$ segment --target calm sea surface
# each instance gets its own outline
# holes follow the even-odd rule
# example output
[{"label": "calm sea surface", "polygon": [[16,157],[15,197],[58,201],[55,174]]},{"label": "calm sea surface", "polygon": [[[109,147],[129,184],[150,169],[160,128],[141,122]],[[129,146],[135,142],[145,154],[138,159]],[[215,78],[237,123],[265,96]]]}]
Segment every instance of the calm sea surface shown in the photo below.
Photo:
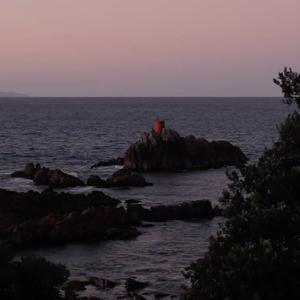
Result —
[{"label": "calm sea surface", "polygon": [[[10,173],[23,167],[28,162],[38,162],[46,166],[60,168],[85,180],[91,173],[106,177],[113,173],[118,167],[106,167],[91,170],[90,166],[100,160],[117,157],[124,153],[130,144],[138,139],[142,132],[150,130],[155,119],[159,117],[165,119],[168,127],[176,130],[182,135],[193,135],[211,140],[218,139],[227,140],[241,147],[251,160],[256,160],[277,136],[276,124],[284,120],[290,110],[277,98],[93,98],[38,98],[16,99],[0,99],[0,188],[22,191],[31,189],[42,190],[43,188],[33,186],[30,180],[10,178]],[[133,241],[112,241],[37,250],[35,254],[42,255],[55,262],[61,262],[67,265],[74,277],[97,276],[122,282],[129,276],[152,283],[147,290],[176,293],[185,282],[181,272],[193,260],[204,255],[207,248],[209,236],[215,232],[221,219],[217,218],[211,221],[195,222],[175,222],[158,223],[152,228],[143,229],[143,234]],[[108,194],[122,200],[131,199],[141,200],[144,205],[167,204],[203,199],[211,199],[215,204],[227,182],[224,169],[167,174],[152,173],[143,175],[155,186],[141,188],[104,190]],[[123,291],[123,285],[113,290],[99,294],[106,299],[112,298]],[[90,192],[91,187],[67,189],[71,192]]]}]

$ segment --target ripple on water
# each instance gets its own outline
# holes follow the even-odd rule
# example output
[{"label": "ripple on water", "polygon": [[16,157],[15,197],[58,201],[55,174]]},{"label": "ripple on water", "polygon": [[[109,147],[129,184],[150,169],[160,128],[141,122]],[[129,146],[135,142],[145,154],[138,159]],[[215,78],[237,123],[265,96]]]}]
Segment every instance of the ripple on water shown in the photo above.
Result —
[{"label": "ripple on water", "polygon": [[[287,114],[289,108],[282,105],[279,99],[250,98],[246,99],[231,98],[214,99],[58,99],[30,99],[23,100],[0,100],[0,145],[6,145],[0,148],[0,187],[22,191],[32,189],[41,190],[45,187],[37,187],[29,180],[9,178],[10,173],[21,168],[30,161],[35,161],[52,168],[58,168],[77,175],[85,181],[91,173],[106,178],[116,170],[115,166],[96,169],[89,169],[97,161],[116,157],[124,153],[128,146],[138,138],[143,131],[147,131],[158,116],[166,119],[168,126],[177,130],[183,135],[191,134],[209,139],[225,139],[239,146],[252,160],[257,158],[276,136],[276,126]],[[92,275],[123,282],[127,277],[139,277],[137,279],[152,282],[147,291],[156,290],[175,293],[185,281],[181,272],[194,259],[203,256],[208,244],[208,237],[216,231],[219,217],[211,221],[195,222],[178,222],[158,223],[154,228],[142,228],[143,234],[136,239],[128,241],[111,241],[36,250],[33,253],[45,256],[52,261],[65,263],[71,271],[73,277],[82,277]],[[121,200],[138,199],[146,206],[162,204],[170,204],[207,198],[216,203],[227,183],[224,169],[199,172],[185,172],[165,175],[157,173],[145,174],[147,181],[155,183],[153,187],[121,189],[102,189],[106,193]],[[96,189],[89,187],[68,189],[75,193],[87,193]],[[108,290],[101,296],[106,299],[114,298]],[[116,293],[122,293],[123,285],[115,289]]]},{"label": "ripple on water", "polygon": [[212,221],[192,222],[175,221],[163,223],[156,223],[154,228],[148,229],[142,229],[143,234],[134,240],[126,241],[110,241],[80,245],[71,245],[47,249],[41,249],[29,253],[41,255],[55,262],[63,262],[71,269],[73,278],[83,278],[86,274],[123,282],[130,277],[134,277],[150,282],[149,290],[158,290],[166,292],[174,292],[179,290],[182,283],[185,282],[182,273],[185,267],[189,265],[195,257],[202,257],[207,246],[209,236],[217,230],[221,218],[216,218]]}]

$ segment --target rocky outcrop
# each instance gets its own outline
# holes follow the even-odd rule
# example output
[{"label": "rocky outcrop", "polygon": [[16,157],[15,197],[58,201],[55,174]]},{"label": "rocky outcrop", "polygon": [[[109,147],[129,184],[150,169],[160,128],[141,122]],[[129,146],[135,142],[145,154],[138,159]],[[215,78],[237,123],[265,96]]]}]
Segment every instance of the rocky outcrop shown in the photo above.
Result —
[{"label": "rocky outcrop", "polygon": [[185,169],[191,170],[196,169],[200,169],[219,168],[228,165],[234,165],[243,164],[248,160],[243,152],[237,147],[226,141],[219,141],[209,142],[204,139],[198,139],[193,136],[181,137],[176,131],[169,129],[163,129],[161,133],[157,133],[153,130],[150,132],[142,134],[141,139],[129,147],[124,156],[124,166],[129,169],[139,171],[173,171]]},{"label": "rocky outcrop", "polygon": [[58,169],[54,170],[50,170],[47,168],[42,168],[35,174],[34,179],[35,184],[40,185],[47,185],[54,188],[63,188],[80,186],[84,186],[83,182],[77,178],[71,175],[65,173]]},{"label": "rocky outcrop", "polygon": [[189,202],[176,205],[162,205],[149,208],[145,208],[140,204],[132,203],[127,204],[127,209],[118,205],[120,201],[112,198],[100,192],[96,191],[87,195],[81,194],[57,193],[50,189],[40,193],[31,191],[24,193],[13,192],[0,189],[0,240],[4,240],[10,243],[16,248],[38,246],[52,244],[64,244],[70,242],[80,242],[88,240],[127,239],[135,237],[140,233],[136,227],[141,226],[143,221],[159,222],[173,220],[181,220],[207,218],[212,218],[220,213],[219,209],[215,209],[208,200]]},{"label": "rocky outcrop", "polygon": [[72,212],[68,214],[62,215],[57,214],[48,216],[38,220],[32,220],[10,226],[6,229],[5,234],[8,238],[7,240],[13,245],[17,247],[50,244],[64,244],[70,242],[82,241],[94,239],[102,240],[113,239],[128,239],[137,236],[139,233],[134,226],[138,223],[129,216],[123,208],[101,207],[92,207],[79,212]]},{"label": "rocky outcrop", "polygon": [[41,168],[40,164],[36,164],[36,166],[32,163],[28,163],[24,168],[22,171],[17,171],[11,174],[12,177],[19,177],[31,179],[34,179],[34,176],[37,171],[41,169]]},{"label": "rocky outcrop", "polygon": [[233,165],[238,165],[245,164],[248,159],[239,147],[235,146],[230,143],[226,141],[215,141],[209,142],[204,139],[198,139],[193,136],[188,136],[184,138],[186,149],[186,167],[189,169],[200,169],[219,168],[224,166]]},{"label": "rocky outcrop", "polygon": [[154,206],[149,209],[145,208],[140,204],[128,204],[127,209],[128,213],[134,215],[134,217],[140,219],[144,221],[159,222],[173,220],[186,220],[190,219],[211,218],[215,216],[220,214],[220,210],[213,208],[209,200],[200,200],[191,202],[186,202],[176,205],[164,205]]},{"label": "rocky outcrop", "polygon": [[123,168],[124,169],[121,169],[116,172],[106,180],[101,179],[100,177],[96,175],[92,175],[88,178],[87,183],[87,185],[101,188],[120,187],[140,187],[151,186],[152,184],[147,182],[144,177],[138,174],[135,174],[131,171],[127,169]]},{"label": "rocky outcrop", "polygon": [[135,226],[141,223],[134,215],[128,214],[124,208],[118,207],[119,201],[108,196],[100,192],[93,192],[87,195],[78,194],[58,193],[48,190],[42,193],[34,192],[18,193],[0,189],[0,239],[8,241],[16,247],[63,243],[93,239],[124,239],[131,238],[139,234]]},{"label": "rocky outcrop", "polygon": [[114,173],[111,177],[108,178],[107,183],[111,186],[118,186],[116,187],[129,186],[142,187],[152,185],[151,183],[146,182],[145,178],[142,176],[138,174],[134,174],[133,172],[128,169],[123,168]]},{"label": "rocky outcrop", "polygon": [[40,185],[47,185],[54,188],[63,188],[79,186],[84,186],[84,184],[81,180],[74,176],[67,174],[62,171],[58,169],[52,170],[48,168],[42,167],[41,168],[40,164],[35,165],[32,163],[28,163],[25,167],[23,171],[17,171],[10,175],[13,177],[21,177],[31,179],[33,180],[35,184]]}]

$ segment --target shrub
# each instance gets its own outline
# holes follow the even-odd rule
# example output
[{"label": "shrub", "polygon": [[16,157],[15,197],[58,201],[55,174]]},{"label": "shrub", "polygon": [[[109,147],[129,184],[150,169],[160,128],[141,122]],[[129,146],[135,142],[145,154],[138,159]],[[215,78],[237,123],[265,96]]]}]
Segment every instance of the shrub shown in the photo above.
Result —
[{"label": "shrub", "polygon": [[63,298],[60,292],[60,288],[63,283],[67,280],[69,273],[63,265],[51,263],[43,258],[39,257],[23,257],[19,262],[15,262],[13,266],[16,274],[15,279],[13,291],[17,299],[46,300],[62,299]]},{"label": "shrub", "polygon": [[0,243],[0,299],[7,300],[53,300],[66,299],[70,300],[76,299],[76,294],[72,291],[68,291],[69,296],[65,296],[61,291],[61,287],[69,277],[69,272],[63,265],[52,263],[41,257],[24,257],[19,261],[12,261],[13,257],[13,253],[10,247],[6,244]]},{"label": "shrub", "polygon": [[232,183],[224,193],[221,201],[225,208],[224,213],[226,220],[215,237],[211,238],[208,251],[203,259],[193,263],[187,270],[186,275],[191,280],[192,286],[189,298],[194,299],[214,300],[233,299],[253,300],[278,299],[296,299],[300,294],[300,118],[299,114],[300,104],[300,75],[289,69],[285,69],[274,82],[281,87],[284,95],[284,102],[290,105],[296,103],[296,109],[279,128],[279,139],[270,150],[266,150],[258,162],[239,169],[228,175]]}]

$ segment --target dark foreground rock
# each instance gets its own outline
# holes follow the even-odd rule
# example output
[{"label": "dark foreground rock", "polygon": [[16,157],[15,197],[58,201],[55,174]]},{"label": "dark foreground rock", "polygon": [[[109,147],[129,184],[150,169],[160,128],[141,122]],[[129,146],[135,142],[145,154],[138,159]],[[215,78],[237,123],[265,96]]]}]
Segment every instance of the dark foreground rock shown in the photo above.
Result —
[{"label": "dark foreground rock", "polygon": [[134,279],[130,278],[129,277],[126,281],[125,285],[126,287],[127,292],[131,292],[137,290],[142,289],[148,286],[149,284],[150,283],[138,281]]},{"label": "dark foreground rock", "polygon": [[100,188],[104,188],[108,187],[106,180],[101,179],[99,176],[95,175],[90,175],[87,181],[87,186],[92,186]]},{"label": "dark foreground rock", "polygon": [[219,141],[209,142],[204,139],[198,139],[193,136],[181,137],[176,131],[169,129],[163,129],[161,133],[158,133],[153,130],[150,132],[142,134],[141,138],[135,143],[129,147],[124,156],[124,166],[129,169],[137,171],[173,171],[185,169],[189,170],[200,169],[218,168],[229,165],[237,165],[244,164],[247,160],[246,156],[239,148],[226,141]]},{"label": "dark foreground rock", "polygon": [[84,186],[84,184],[81,180],[74,176],[68,174],[58,169],[52,170],[45,167],[41,167],[39,163],[35,165],[32,163],[28,163],[25,167],[23,171],[18,171],[11,174],[12,177],[21,177],[31,179],[33,180],[35,184],[40,185],[47,185],[54,188],[63,188],[80,186]]},{"label": "dark foreground rock", "polygon": [[213,208],[209,200],[199,200],[191,202],[186,202],[176,205],[161,205],[152,207],[149,209],[145,208],[140,204],[131,204],[127,205],[127,212],[144,221],[157,222],[173,220],[186,220],[190,219],[211,218],[220,214],[220,210]]},{"label": "dark foreground rock", "polygon": [[211,204],[208,200],[189,202],[176,205],[162,205],[149,208],[145,208],[140,204],[127,204],[127,209],[118,205],[120,201],[112,198],[99,191],[93,192],[87,195],[81,194],[57,193],[50,189],[46,190],[41,193],[31,191],[24,193],[14,192],[0,189],[0,239],[8,242],[17,248],[61,244],[91,240],[124,239],[130,239],[140,234],[135,226],[143,226],[142,221],[156,222],[174,220],[185,220],[192,219],[211,218],[219,214],[221,210],[213,208]]},{"label": "dark foreground rock", "polygon": [[120,170],[119,170],[106,180],[101,179],[100,177],[96,175],[92,175],[89,177],[87,181],[87,185],[101,188],[120,187],[140,187],[151,186],[152,184],[147,182],[143,176],[136,174],[133,173],[129,170],[124,168]]},{"label": "dark foreground rock", "polygon": [[46,244],[58,244],[95,239],[103,240],[108,239],[126,239],[134,237],[139,234],[135,226],[141,223],[134,215],[128,214],[124,208],[120,207],[116,207],[119,201],[103,194],[102,192],[94,192],[88,195],[79,195],[64,193],[56,193],[51,190],[47,190],[41,193],[33,192],[20,193],[8,191],[0,189],[0,240],[6,240],[16,247],[33,246],[38,246]]}]

